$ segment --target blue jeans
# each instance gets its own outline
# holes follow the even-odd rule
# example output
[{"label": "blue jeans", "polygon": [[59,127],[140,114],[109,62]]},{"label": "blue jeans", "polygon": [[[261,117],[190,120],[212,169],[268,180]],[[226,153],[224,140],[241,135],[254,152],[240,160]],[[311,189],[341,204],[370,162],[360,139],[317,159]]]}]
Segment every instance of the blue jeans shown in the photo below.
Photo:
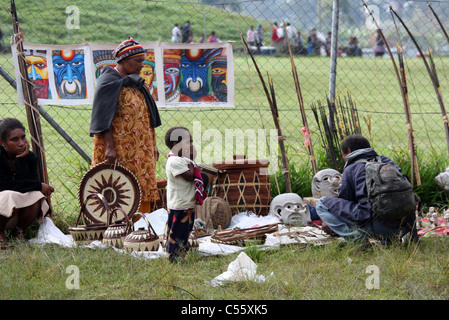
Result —
[{"label": "blue jeans", "polygon": [[321,220],[334,232],[345,239],[348,242],[358,242],[366,240],[368,237],[383,240],[388,239],[390,240],[395,239],[400,240],[400,237],[404,236],[409,230],[407,232],[407,226],[395,227],[388,226],[375,219],[373,220],[372,224],[368,223],[363,226],[357,226],[349,224],[338,217],[334,214],[319,200],[317,203],[316,208],[317,213]]}]

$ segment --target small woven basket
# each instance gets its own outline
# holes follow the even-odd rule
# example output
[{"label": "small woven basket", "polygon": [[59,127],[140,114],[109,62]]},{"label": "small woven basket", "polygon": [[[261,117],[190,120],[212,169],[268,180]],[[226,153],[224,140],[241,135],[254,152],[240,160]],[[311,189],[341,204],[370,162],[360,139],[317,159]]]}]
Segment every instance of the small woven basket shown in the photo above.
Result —
[{"label": "small woven basket", "polygon": [[[130,232],[130,222],[128,216],[122,208],[118,207],[108,212],[109,217],[108,218],[108,224],[107,228],[104,233],[102,243],[113,246],[119,248],[123,248],[123,242],[125,238]],[[117,221],[115,223],[111,223],[113,215],[117,210],[122,212],[125,220]]]},{"label": "small woven basket", "polygon": [[[133,231],[126,236],[123,242],[124,250],[129,253],[135,251],[141,252],[142,251],[157,251],[159,248],[160,240],[150,223],[144,215],[138,212],[133,217],[131,221]],[[148,229],[140,228],[138,230],[134,230],[134,218],[137,216],[141,216],[145,221],[147,225]]]},{"label": "small woven basket", "polygon": [[[83,245],[87,245],[94,241],[102,241],[104,233],[107,228],[107,223],[90,223],[85,219],[84,214],[85,207],[90,198],[97,197],[101,202],[108,213],[109,207],[106,200],[102,194],[96,193],[92,193],[86,197],[81,208],[80,213],[78,217],[74,227],[69,227],[69,231],[73,238],[76,244],[80,246]],[[79,225],[81,218],[83,222],[83,225]]]}]

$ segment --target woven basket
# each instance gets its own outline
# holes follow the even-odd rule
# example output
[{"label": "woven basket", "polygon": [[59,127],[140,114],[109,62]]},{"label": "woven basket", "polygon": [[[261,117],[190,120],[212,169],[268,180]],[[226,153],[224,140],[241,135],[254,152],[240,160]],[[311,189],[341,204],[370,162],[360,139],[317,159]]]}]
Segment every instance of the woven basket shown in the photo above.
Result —
[{"label": "woven basket", "polygon": [[197,206],[197,218],[205,222],[208,227],[210,224],[213,229],[218,229],[219,225],[224,229],[228,228],[230,225],[232,217],[232,211],[230,206],[228,202],[221,198],[212,196],[206,198],[201,206]]},{"label": "woven basket", "polygon": [[[69,227],[69,231],[77,245],[87,245],[94,241],[102,241],[104,233],[107,228],[107,223],[90,223],[85,219],[84,214],[87,203],[91,198],[95,197],[99,199],[107,211],[109,211],[109,207],[105,199],[102,194],[96,193],[92,193],[86,197],[83,203],[78,217],[74,227]],[[80,218],[84,224],[79,226]]]},{"label": "woven basket", "polygon": [[253,212],[257,215],[264,216],[268,215],[271,198],[271,188],[270,177],[268,173],[268,169],[269,161],[256,159],[235,159],[236,160],[216,163],[212,164],[218,171],[218,176],[215,183],[212,188],[212,195],[222,198],[229,203],[233,214],[237,214],[243,211],[249,211]]},{"label": "woven basket", "polygon": [[[131,219],[133,231],[126,236],[123,242],[124,250],[129,253],[135,251],[139,252],[146,251],[157,251],[159,248],[160,240],[150,223],[144,215],[138,212],[134,216],[132,220]],[[138,230],[134,230],[134,218],[137,216],[141,216],[145,221],[147,225],[148,229],[140,228]]]},{"label": "woven basket", "polygon": [[[102,239],[103,244],[110,245],[119,248],[123,248],[123,242],[125,238],[130,232],[131,227],[130,226],[130,222],[127,214],[122,208],[118,207],[108,212],[109,217],[108,218],[108,226],[103,235],[103,241]],[[117,210],[122,212],[124,217],[124,221],[116,221],[115,223],[111,223],[113,215]]]}]

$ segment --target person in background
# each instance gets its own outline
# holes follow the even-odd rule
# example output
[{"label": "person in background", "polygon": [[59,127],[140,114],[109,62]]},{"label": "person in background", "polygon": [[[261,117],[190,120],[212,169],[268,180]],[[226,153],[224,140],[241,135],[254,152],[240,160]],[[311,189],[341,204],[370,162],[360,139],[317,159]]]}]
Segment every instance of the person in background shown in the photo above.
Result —
[{"label": "person in background", "polygon": [[296,48],[295,53],[299,55],[305,55],[307,54],[307,50],[304,46],[301,33],[298,30],[297,37],[297,44]]},{"label": "person in background", "polygon": [[374,52],[375,57],[383,57],[383,56],[385,53],[385,45],[383,39],[381,35],[381,30],[377,30],[376,41],[375,45]]},{"label": "person in background", "polygon": [[315,28],[314,28],[312,29],[311,29],[307,42],[307,50],[309,55],[318,55],[319,53],[319,49],[320,45],[319,41],[317,37],[317,32]]},{"label": "person in background", "polygon": [[292,50],[293,51],[297,44],[297,29],[289,22],[287,22],[286,25],[286,30],[289,41],[290,46]]},{"label": "person in background", "polygon": [[247,32],[247,39],[248,45],[253,46],[255,45],[255,32],[252,25],[251,27],[250,25],[250,27]]},{"label": "person in background", "polygon": [[259,22],[257,25],[256,31],[255,34],[255,41],[257,49],[257,54],[260,54],[261,52],[261,47],[264,45],[263,38],[262,24]]},{"label": "person in background", "polygon": [[0,121],[0,205],[0,248],[3,249],[10,247],[9,239],[5,232],[8,230],[12,237],[22,237],[25,230],[34,223],[43,218],[50,210],[47,200],[54,191],[53,187],[40,181],[38,177],[38,166],[36,154],[29,150],[29,144],[26,138],[25,128],[21,122],[14,118],[6,118]]},{"label": "person in background", "polygon": [[182,39],[182,43],[189,43],[191,40],[192,32],[193,34],[189,19],[188,19],[182,27],[181,26]]},{"label": "person in background", "polygon": [[351,56],[361,56],[361,50],[358,44],[358,41],[356,36],[351,36],[349,39],[349,43]]},{"label": "person in background", "polygon": [[332,32],[329,31],[327,37],[326,36],[326,41],[324,45],[327,57],[328,56],[330,56],[332,40]]},{"label": "person in background", "polygon": [[172,37],[171,39],[172,43],[179,43],[181,34],[181,32],[180,28],[179,28],[177,23],[176,23],[173,28],[172,31]]},{"label": "person in background", "polygon": [[220,41],[216,36],[215,31],[212,31],[208,39],[208,42],[211,43],[220,42]]},{"label": "person in background", "polygon": [[271,36],[272,46],[276,47],[275,48],[275,52],[280,53],[282,52],[283,48],[283,28],[281,27],[279,27],[277,22],[274,22]]}]

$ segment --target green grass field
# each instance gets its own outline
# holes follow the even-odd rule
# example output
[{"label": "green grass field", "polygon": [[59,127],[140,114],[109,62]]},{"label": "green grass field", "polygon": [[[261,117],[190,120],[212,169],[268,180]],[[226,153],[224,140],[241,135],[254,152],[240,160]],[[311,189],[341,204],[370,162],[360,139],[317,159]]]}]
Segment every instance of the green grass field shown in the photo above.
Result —
[{"label": "green grass field", "polygon": [[[238,254],[208,257],[193,253],[187,254],[187,264],[172,264],[165,258],[147,260],[120,253],[110,249],[63,248],[53,245],[37,246],[24,243],[17,244],[14,250],[0,252],[1,273],[0,278],[0,299],[5,300],[196,300],[232,300],[244,303],[248,300],[282,300],[447,300],[449,296],[448,255],[444,254],[449,248],[449,242],[446,237],[423,238],[419,246],[401,247],[396,245],[389,247],[378,246],[363,252],[355,246],[342,246],[336,243],[318,247],[307,247],[288,245],[276,250],[263,251],[256,247],[249,247],[244,251],[257,265],[257,275],[263,275],[268,279],[261,283],[250,281],[230,282],[218,287],[211,286],[211,280],[225,271]],[[74,267],[78,268],[79,282],[74,281]],[[373,278],[374,271],[378,277],[376,286]],[[74,284],[80,284],[77,290]]]}]

